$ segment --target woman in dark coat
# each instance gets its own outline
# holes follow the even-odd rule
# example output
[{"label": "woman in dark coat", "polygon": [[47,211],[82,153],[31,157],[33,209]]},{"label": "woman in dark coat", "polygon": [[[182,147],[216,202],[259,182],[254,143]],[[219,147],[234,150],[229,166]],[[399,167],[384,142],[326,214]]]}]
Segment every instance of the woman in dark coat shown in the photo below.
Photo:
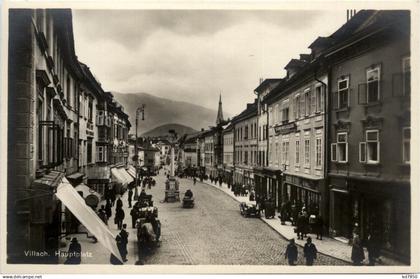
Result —
[{"label": "woman in dark coat", "polygon": [[377,260],[380,256],[380,249],[381,244],[379,240],[378,235],[377,233],[373,233],[369,235],[368,240],[367,246],[369,263],[370,266],[374,266]]},{"label": "woman in dark coat", "polygon": [[112,206],[110,201],[108,199],[105,206],[105,210],[108,220],[112,215]]},{"label": "woman in dark coat", "polygon": [[353,265],[360,266],[365,258],[364,252],[359,235],[356,234],[354,238],[353,239],[353,244],[351,254],[351,260],[353,261]]},{"label": "woman in dark coat", "polygon": [[292,238],[287,246],[285,254],[285,258],[288,259],[288,264],[291,265],[295,265],[295,263],[297,260],[298,252],[297,247],[295,244],[295,240]]},{"label": "woman in dark coat", "polygon": [[122,224],[125,217],[125,214],[123,209],[118,207],[117,206],[115,217],[116,224],[118,225],[118,229],[121,230],[122,228]]},{"label": "woman in dark coat", "polygon": [[318,258],[317,257],[317,251],[316,247],[312,242],[311,237],[307,237],[307,242],[304,247],[304,256],[306,260],[306,265],[311,266],[313,265],[314,259]]}]

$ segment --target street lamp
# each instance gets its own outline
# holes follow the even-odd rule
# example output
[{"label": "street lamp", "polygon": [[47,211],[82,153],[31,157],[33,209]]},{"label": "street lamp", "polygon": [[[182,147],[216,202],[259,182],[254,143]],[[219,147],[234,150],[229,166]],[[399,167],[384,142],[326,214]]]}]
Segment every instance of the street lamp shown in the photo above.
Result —
[{"label": "street lamp", "polygon": [[137,159],[136,161],[135,176],[136,174],[135,181],[135,187],[134,200],[138,200],[138,188],[137,190],[138,184],[138,171],[139,167],[138,148],[138,117],[141,112],[142,116],[142,120],[144,121],[144,118],[145,106],[143,103],[142,106],[137,108],[136,111],[136,131],[135,150],[135,155]]}]

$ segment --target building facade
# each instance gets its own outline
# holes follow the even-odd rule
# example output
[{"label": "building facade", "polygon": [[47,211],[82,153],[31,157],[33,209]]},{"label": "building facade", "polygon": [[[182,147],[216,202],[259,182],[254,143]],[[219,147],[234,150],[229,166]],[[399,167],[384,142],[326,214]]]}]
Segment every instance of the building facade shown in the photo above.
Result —
[{"label": "building facade", "polygon": [[257,166],[254,167],[253,172],[254,172],[255,188],[256,195],[260,197],[276,197],[276,188],[272,185],[276,185],[277,181],[280,181],[281,177],[280,178],[281,170],[271,168],[268,164],[269,144],[268,130],[269,116],[268,110],[267,97],[272,90],[283,80],[281,79],[266,79],[260,83],[260,84],[254,91],[257,96],[257,124],[258,128],[257,149]]},{"label": "building facade", "polygon": [[347,43],[338,41],[338,46],[330,50],[327,56],[328,62],[331,66],[330,123],[329,146],[330,152],[328,169],[330,193],[330,234],[351,239],[354,232],[358,233],[364,241],[371,234],[376,234],[381,240],[383,251],[390,251],[406,259],[410,256],[410,126],[410,83],[411,79],[410,62],[410,19],[409,12],[399,11],[362,11],[355,16],[361,23],[355,30],[345,26],[332,35],[337,37],[344,32]]},{"label": "building facade", "polygon": [[222,131],[223,143],[223,168],[224,170],[223,181],[229,185],[233,185],[234,160],[234,127],[231,123]]},{"label": "building facade", "polygon": [[233,183],[247,186],[249,189],[254,188],[254,178],[253,167],[257,165],[258,152],[257,145],[257,137],[258,133],[257,124],[257,102],[255,99],[254,103],[248,104],[246,109],[237,116],[232,119],[232,123],[234,126],[234,134],[235,169],[233,177]]},{"label": "building facade", "polygon": [[62,223],[66,219],[61,213],[63,209],[61,202],[53,198],[54,190],[65,176],[69,176],[78,171],[78,157],[77,142],[79,130],[78,121],[78,93],[82,73],[74,52],[71,21],[71,12],[67,10],[10,10],[9,25],[9,67],[8,78],[9,104],[8,126],[13,128],[8,131],[8,221],[7,250],[9,263],[30,262],[56,262],[57,258],[52,256],[43,259],[26,257],[23,251],[30,250],[52,252],[59,248],[59,236],[62,232]]}]

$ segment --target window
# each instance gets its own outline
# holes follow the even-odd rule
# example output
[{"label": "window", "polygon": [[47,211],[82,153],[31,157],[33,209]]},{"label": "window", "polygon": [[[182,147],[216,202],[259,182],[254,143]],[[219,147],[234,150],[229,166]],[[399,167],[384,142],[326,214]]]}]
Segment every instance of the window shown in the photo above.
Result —
[{"label": "window", "polygon": [[304,149],[305,163],[304,161],[305,167],[309,167],[310,165],[310,142],[309,138],[308,138],[304,140]]},{"label": "window", "polygon": [[337,133],[337,142],[332,144],[331,145],[331,161],[336,162],[343,163],[347,163],[348,159],[348,149],[347,136],[347,132]]},{"label": "window", "polygon": [[366,162],[369,163],[379,163],[379,152],[380,148],[379,137],[379,131],[375,130],[369,130],[371,131],[366,131]]},{"label": "window", "polygon": [[370,103],[379,101],[380,97],[380,90],[379,85],[380,75],[380,71],[379,66],[375,68],[370,70],[367,70],[367,103]]},{"label": "window", "polygon": [[296,95],[294,102],[294,118],[297,119],[300,117],[300,95],[298,95],[300,94]]},{"label": "window", "polygon": [[333,143],[332,145],[331,143],[331,160],[332,162],[336,162],[337,160],[337,143]]},{"label": "window", "polygon": [[271,106],[269,109],[269,125],[272,126],[273,124],[273,109]]},{"label": "window", "polygon": [[300,159],[300,141],[298,140],[296,140],[295,145],[295,164],[298,165],[299,165],[300,161],[299,163]]},{"label": "window", "polygon": [[92,140],[90,137],[87,141],[87,163],[92,163]]},{"label": "window", "polygon": [[273,116],[273,123],[271,124],[276,125],[279,121],[278,117],[279,119],[278,106],[279,108],[278,104],[276,104],[274,109]]},{"label": "window", "polygon": [[409,164],[410,162],[410,148],[411,132],[411,128],[409,127],[404,127],[402,132],[403,138],[403,163]]},{"label": "window", "polygon": [[325,89],[323,85],[319,86],[318,85],[315,89],[316,99],[316,107],[315,111],[318,112],[323,112],[324,110],[324,99]]},{"label": "window", "polygon": [[244,133],[244,138],[245,140],[248,139],[248,126],[245,126]]},{"label": "window", "polygon": [[304,115],[307,116],[310,114],[310,108],[311,104],[310,101],[311,101],[310,97],[311,93],[309,89],[308,88],[305,92],[305,111]]},{"label": "window", "polygon": [[88,120],[92,122],[93,114],[93,106],[91,98],[89,98],[88,103],[88,110],[87,117],[88,115]]},{"label": "window", "polygon": [[404,57],[402,61],[402,65],[403,81],[403,95],[406,96],[410,95],[411,91],[411,70],[410,57]]},{"label": "window", "polygon": [[70,77],[71,76],[67,75],[66,88],[66,94],[67,92],[66,97],[67,105],[70,106],[71,106],[71,86]]},{"label": "window", "polygon": [[318,136],[315,140],[315,166],[318,168],[322,167],[322,138]]},{"label": "window", "polygon": [[103,162],[104,160],[104,147],[102,146],[98,146],[97,149],[97,161],[99,162]]},{"label": "window", "polygon": [[104,111],[102,110],[97,110],[97,121],[96,125],[100,126],[104,125]]},{"label": "window", "polygon": [[338,109],[347,108],[349,105],[349,79],[348,77],[338,81],[338,94],[337,98],[338,104]]},{"label": "window", "polygon": [[276,142],[275,154],[276,158],[275,159],[277,160],[275,160],[278,165],[280,161],[279,147],[279,143],[277,142]]},{"label": "window", "polygon": [[364,163],[366,162],[366,142],[360,142],[359,145],[359,162]]},{"label": "window", "polygon": [[288,157],[289,149],[289,142],[287,141],[283,141],[282,144],[282,164],[288,165],[289,163]]}]

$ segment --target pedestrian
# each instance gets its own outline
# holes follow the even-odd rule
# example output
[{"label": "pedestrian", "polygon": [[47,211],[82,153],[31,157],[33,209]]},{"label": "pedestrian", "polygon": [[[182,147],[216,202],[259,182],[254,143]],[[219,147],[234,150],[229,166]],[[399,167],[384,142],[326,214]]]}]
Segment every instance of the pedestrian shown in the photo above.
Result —
[{"label": "pedestrian", "polygon": [[129,233],[126,231],[127,225],[125,224],[123,224],[120,232],[121,240],[122,251],[121,255],[124,262],[128,261],[127,260],[127,256],[128,252],[127,248],[128,240]]},{"label": "pedestrian", "polygon": [[132,206],[132,203],[133,191],[131,187],[128,192],[128,200],[129,208],[133,207]]},{"label": "pedestrian", "polygon": [[118,197],[118,199],[116,203],[116,207],[118,208],[122,208],[123,207],[123,203],[120,197]]},{"label": "pedestrian", "polygon": [[303,206],[302,211],[302,235],[303,233],[302,240],[303,238],[303,237],[307,237],[307,233],[309,232],[309,217],[307,212],[305,208]]},{"label": "pedestrian", "polygon": [[315,222],[315,227],[317,239],[322,240],[323,232],[323,227],[324,225],[322,216],[318,214],[316,219]]},{"label": "pedestrian", "polygon": [[305,221],[305,217],[303,213],[301,212],[300,212],[297,218],[296,227],[296,231],[298,239],[302,239],[303,241]]},{"label": "pedestrian", "polygon": [[316,247],[312,242],[311,236],[307,238],[307,242],[304,246],[304,256],[306,260],[306,265],[311,266],[313,265],[314,259],[318,258],[317,257],[317,251]]},{"label": "pedestrian", "polygon": [[123,209],[119,207],[117,207],[115,215],[115,222],[117,225],[119,230],[123,229],[122,228],[122,224],[125,217],[125,214]]},{"label": "pedestrian", "polygon": [[101,209],[99,209],[98,214],[99,218],[107,225],[108,225],[108,218],[105,210],[105,206],[103,205],[101,205]]},{"label": "pedestrian", "polygon": [[296,265],[295,263],[297,260],[298,252],[296,244],[295,246],[295,242],[294,238],[292,238],[287,246],[285,254],[285,258],[288,259],[288,264],[292,266]]},{"label": "pedestrian", "polygon": [[112,207],[111,202],[112,201],[108,200],[107,199],[105,207],[105,211],[107,216],[108,221],[109,219],[112,215]]},{"label": "pedestrian", "polygon": [[114,206],[116,199],[116,192],[115,187],[110,186],[113,187],[110,190],[110,195],[111,205]]},{"label": "pedestrian", "polygon": [[135,205],[130,212],[130,213],[132,220],[132,228],[135,228],[136,226],[136,222],[139,216],[138,208]]},{"label": "pedestrian", "polygon": [[193,185],[195,185],[197,181],[196,177],[194,175],[193,180]]},{"label": "pedestrian", "polygon": [[353,263],[353,265],[358,266],[362,265],[363,260],[365,259],[364,250],[362,246],[360,238],[358,234],[355,234],[353,238],[353,242],[351,254],[351,259]]},{"label": "pedestrian", "polygon": [[65,264],[80,264],[81,262],[81,246],[76,237],[74,237],[71,241],[70,245],[69,246],[67,258],[65,262]]},{"label": "pedestrian", "polygon": [[[123,259],[122,252],[123,252],[122,249],[123,249],[121,236],[118,234],[115,239],[116,241],[117,247],[119,251],[119,252]],[[114,265],[123,265],[123,261],[122,263],[114,254],[111,254],[110,259],[110,263]]]},{"label": "pedestrian", "polygon": [[374,232],[370,234],[369,233],[367,246],[368,254],[368,258],[369,262],[368,265],[370,266],[374,266],[377,260],[380,256],[380,251],[381,247],[380,246],[381,244],[378,237],[378,233],[376,232]]}]

